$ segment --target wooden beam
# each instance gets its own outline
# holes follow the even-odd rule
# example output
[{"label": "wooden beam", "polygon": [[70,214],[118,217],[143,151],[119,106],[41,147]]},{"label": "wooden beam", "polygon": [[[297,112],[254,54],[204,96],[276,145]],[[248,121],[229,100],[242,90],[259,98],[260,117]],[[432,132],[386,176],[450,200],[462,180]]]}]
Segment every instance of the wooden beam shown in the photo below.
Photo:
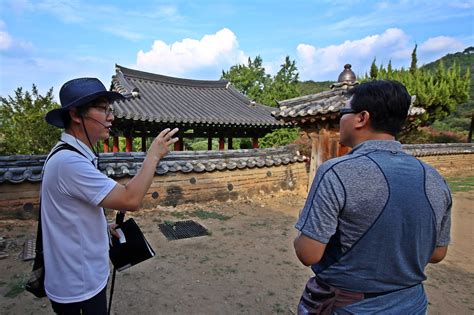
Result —
[{"label": "wooden beam", "polygon": [[104,153],[108,153],[109,151],[109,139],[105,139],[103,145],[103,149]]},{"label": "wooden beam", "polygon": [[471,120],[470,129],[468,135],[467,142],[470,143],[472,142],[472,137],[474,129],[474,111],[471,116]]},{"label": "wooden beam", "polygon": [[119,152],[119,140],[118,136],[114,136],[113,139],[113,152]]},{"label": "wooden beam", "polygon": [[233,148],[233,140],[232,142],[233,138],[231,137],[229,137],[228,140],[228,150],[232,150]]},{"label": "wooden beam", "polygon": [[146,145],[146,141],[147,137],[143,135],[142,134],[141,141],[141,150],[142,152],[146,152],[147,150]]},{"label": "wooden beam", "polygon": [[252,140],[252,146],[254,149],[259,148],[259,144],[258,139],[260,138],[256,137],[253,137]]},{"label": "wooden beam", "polygon": [[183,151],[184,147],[184,142],[183,137],[180,137],[178,141],[174,143],[174,151]]},{"label": "wooden beam", "polygon": [[219,137],[219,150],[224,150],[225,148],[225,141],[224,137]]},{"label": "wooden beam", "polygon": [[308,191],[309,191],[313,182],[316,173],[317,167],[317,162],[318,156],[317,158],[318,150],[319,136],[318,132],[314,131],[312,132],[308,132],[308,136],[311,140],[311,153],[310,168],[308,176]]},{"label": "wooden beam", "polygon": [[212,136],[209,136],[208,139],[208,144],[207,146],[208,150],[212,150]]},{"label": "wooden beam", "polygon": [[133,152],[133,137],[127,137],[125,138],[126,142],[126,152]]}]

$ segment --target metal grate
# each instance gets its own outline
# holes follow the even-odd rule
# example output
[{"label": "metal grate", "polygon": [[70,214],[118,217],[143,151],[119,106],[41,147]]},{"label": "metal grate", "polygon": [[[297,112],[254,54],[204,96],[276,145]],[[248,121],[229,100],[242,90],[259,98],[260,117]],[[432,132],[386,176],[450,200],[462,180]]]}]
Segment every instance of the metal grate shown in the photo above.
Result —
[{"label": "metal grate", "polygon": [[159,228],[160,230],[168,240],[174,240],[195,237],[209,235],[209,232],[204,227],[197,223],[191,220],[186,221],[179,221],[172,224],[168,223],[159,224]]},{"label": "metal grate", "polygon": [[36,239],[29,239],[25,241],[23,249],[22,258],[25,261],[34,259],[36,255],[35,251],[36,247]]}]

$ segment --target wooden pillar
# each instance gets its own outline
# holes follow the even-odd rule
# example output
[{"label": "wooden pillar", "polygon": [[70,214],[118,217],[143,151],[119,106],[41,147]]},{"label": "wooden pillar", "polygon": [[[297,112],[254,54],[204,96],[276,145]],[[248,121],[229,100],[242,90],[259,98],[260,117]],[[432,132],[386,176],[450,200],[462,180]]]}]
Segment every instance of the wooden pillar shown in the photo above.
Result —
[{"label": "wooden pillar", "polygon": [[207,146],[208,150],[212,150],[212,138],[210,135],[208,138],[208,144]]},{"label": "wooden pillar", "polygon": [[324,128],[319,131],[318,153],[317,166],[318,169],[320,165],[326,161],[331,158],[330,145],[330,135],[329,131],[325,128]]},{"label": "wooden pillar", "polygon": [[146,136],[142,136],[141,139],[141,150],[142,152],[146,152],[147,151],[146,144],[146,138],[147,140]]},{"label": "wooden pillar", "polygon": [[224,137],[219,137],[219,150],[224,150],[225,148],[225,141]]},{"label": "wooden pillar", "polygon": [[259,146],[258,137],[253,137],[252,140],[252,146],[254,149],[259,148]]},{"label": "wooden pillar", "polygon": [[132,152],[133,150],[133,137],[126,137],[126,152]]},{"label": "wooden pillar", "polygon": [[309,191],[313,182],[317,168],[317,159],[318,159],[317,155],[318,151],[319,135],[317,131],[311,131],[313,132],[308,132],[308,136],[311,140],[311,153],[310,168],[308,176],[308,191]]},{"label": "wooden pillar", "polygon": [[470,143],[472,142],[472,138],[474,127],[474,111],[471,116],[471,122],[469,131],[468,135],[467,142]]},{"label": "wooden pillar", "polygon": [[113,139],[113,152],[119,152],[119,140],[118,136],[114,136]]},{"label": "wooden pillar", "polygon": [[345,146],[341,144],[340,145],[339,143],[338,148],[337,156],[342,156],[346,154],[350,151],[350,147]]},{"label": "wooden pillar", "polygon": [[104,153],[108,153],[109,151],[109,139],[105,139],[103,145],[103,149]]},{"label": "wooden pillar", "polygon": [[180,137],[178,141],[174,143],[174,151],[183,151],[184,147],[184,141],[182,137]]},{"label": "wooden pillar", "polygon": [[230,137],[228,139],[228,150],[232,150],[233,148],[233,139],[234,138]]}]

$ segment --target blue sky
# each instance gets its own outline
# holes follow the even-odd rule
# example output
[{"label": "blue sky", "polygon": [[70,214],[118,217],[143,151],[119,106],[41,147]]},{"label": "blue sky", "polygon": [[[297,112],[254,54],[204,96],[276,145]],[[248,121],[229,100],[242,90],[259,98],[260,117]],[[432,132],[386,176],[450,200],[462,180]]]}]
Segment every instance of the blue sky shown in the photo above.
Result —
[{"label": "blue sky", "polygon": [[394,67],[409,67],[412,48],[417,44],[419,65],[433,61],[446,54],[461,51],[474,44],[474,0],[428,1],[361,1],[356,0],[308,1],[297,0],[289,1],[149,1],[25,0],[0,0],[0,96],[12,95],[17,86],[30,91],[32,84],[36,84],[43,95],[52,86],[56,97],[63,82],[76,77],[90,76],[100,78],[109,87],[115,64],[145,71],[184,78],[218,80],[222,70],[227,70],[234,64],[245,63],[248,57],[262,56],[267,73],[275,74],[286,55],[296,62],[301,80],[336,80],[345,63],[350,63],[355,73],[360,75],[367,72],[374,57],[385,66],[390,59]]}]

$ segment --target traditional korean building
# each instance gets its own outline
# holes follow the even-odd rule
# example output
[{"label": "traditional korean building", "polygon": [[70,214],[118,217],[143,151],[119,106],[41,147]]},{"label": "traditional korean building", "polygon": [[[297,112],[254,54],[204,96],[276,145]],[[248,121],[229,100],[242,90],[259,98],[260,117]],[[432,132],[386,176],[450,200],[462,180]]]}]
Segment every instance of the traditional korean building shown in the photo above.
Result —
[{"label": "traditional korean building", "polygon": [[[227,138],[228,150],[233,148],[232,138],[251,138],[253,148],[258,148],[258,139],[277,128],[281,128],[285,124],[272,117],[271,113],[274,108],[258,104],[239,92],[226,80],[209,81],[178,78],[129,69],[116,64],[116,72],[112,80],[112,89],[121,93],[126,97],[126,101],[120,101],[113,104],[115,115],[113,126],[119,135],[126,138],[126,151],[146,151],[146,138],[155,137],[162,129],[178,127],[180,140],[175,146],[175,150],[183,150],[183,139],[190,138],[208,138],[208,150],[212,150],[212,138],[219,138],[219,149],[223,150]],[[132,139],[137,137],[142,138],[141,148],[132,148]],[[119,152],[117,135],[113,139],[113,152]],[[104,151],[109,153],[109,145],[106,141],[104,145]]]},{"label": "traditional korean building", "polygon": [[[311,185],[317,169],[322,163],[331,158],[346,154],[351,149],[339,144],[339,110],[344,107],[347,100],[346,94],[348,90],[359,84],[353,71],[350,64],[346,64],[343,71],[339,75],[337,82],[331,85],[329,90],[314,94],[294,98],[277,102],[280,108],[272,112],[273,116],[287,123],[291,123],[300,127],[307,135],[311,140],[311,155],[308,187]],[[424,113],[424,109],[412,106],[409,112],[409,116],[416,116]],[[412,97],[412,104],[415,98]]]}]

